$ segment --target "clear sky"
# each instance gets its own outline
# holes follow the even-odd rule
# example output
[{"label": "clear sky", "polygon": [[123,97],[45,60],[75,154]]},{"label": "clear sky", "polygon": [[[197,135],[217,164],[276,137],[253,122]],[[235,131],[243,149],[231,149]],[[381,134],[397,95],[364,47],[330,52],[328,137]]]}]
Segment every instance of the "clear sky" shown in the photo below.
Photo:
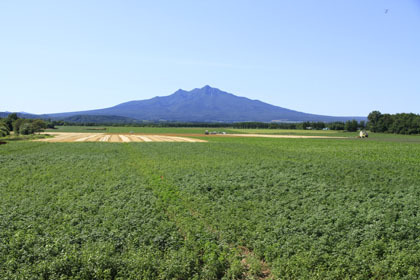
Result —
[{"label": "clear sky", "polygon": [[223,0],[113,1],[99,0],[39,1],[0,0],[0,111],[24,111],[34,113],[49,113],[109,107],[127,101],[168,95],[180,88],[190,90],[207,84],[238,95],[305,112],[329,115],[366,115],[374,109],[384,113],[409,112],[420,113],[420,0],[260,0]]}]

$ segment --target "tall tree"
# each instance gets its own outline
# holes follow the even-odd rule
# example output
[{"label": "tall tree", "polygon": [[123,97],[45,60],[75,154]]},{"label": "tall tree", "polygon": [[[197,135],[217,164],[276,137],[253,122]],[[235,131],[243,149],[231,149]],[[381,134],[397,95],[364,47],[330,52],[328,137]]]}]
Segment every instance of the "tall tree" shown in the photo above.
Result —
[{"label": "tall tree", "polygon": [[345,130],[350,131],[348,132],[353,132],[357,131],[358,127],[358,122],[355,120],[348,120],[347,122],[346,120],[345,126]]},{"label": "tall tree", "polygon": [[382,117],[382,115],[380,111],[373,111],[368,115],[368,119],[369,129],[373,132],[377,132],[378,130],[378,125]]},{"label": "tall tree", "polygon": [[10,114],[9,114],[5,120],[5,124],[7,125],[9,131],[12,131],[13,129],[13,122],[14,122],[18,119],[20,118],[17,115],[17,113],[12,113]]}]

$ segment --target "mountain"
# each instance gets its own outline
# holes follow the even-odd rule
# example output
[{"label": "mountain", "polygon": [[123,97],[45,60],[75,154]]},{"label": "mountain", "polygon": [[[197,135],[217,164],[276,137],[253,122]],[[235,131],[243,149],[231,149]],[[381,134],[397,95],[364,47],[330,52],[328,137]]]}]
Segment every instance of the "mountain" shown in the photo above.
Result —
[{"label": "mountain", "polygon": [[[24,112],[17,112],[17,116],[20,118],[33,119],[47,119],[48,117],[48,115],[40,115],[32,114]],[[0,118],[5,118],[10,114],[15,112],[11,112],[5,111],[7,112],[0,112]]]},{"label": "mountain", "polygon": [[119,116],[109,115],[73,115],[67,117],[61,118],[57,118],[60,120],[73,123],[85,123],[106,124],[123,124],[133,123],[137,123],[141,122],[137,120],[132,118]]},{"label": "mountain", "polygon": [[361,120],[365,120],[365,117],[337,117],[309,114],[288,109],[268,104],[260,101],[234,95],[209,86],[202,87],[187,91],[180,89],[171,95],[144,100],[127,102],[108,108],[95,110],[52,114],[47,116],[57,119],[62,119],[77,115],[116,116],[124,117],[138,120],[157,121],[202,122],[240,122],[247,121],[270,122],[275,121],[280,122],[317,121],[333,122],[331,121],[343,121],[351,119]]}]

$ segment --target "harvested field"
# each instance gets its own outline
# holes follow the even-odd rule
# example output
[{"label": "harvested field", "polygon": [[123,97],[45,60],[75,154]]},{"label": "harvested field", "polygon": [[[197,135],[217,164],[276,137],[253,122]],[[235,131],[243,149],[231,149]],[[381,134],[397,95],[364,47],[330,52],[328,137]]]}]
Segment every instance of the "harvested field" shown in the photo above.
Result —
[{"label": "harvested field", "polygon": [[125,134],[116,134],[94,133],[47,133],[54,136],[53,138],[40,139],[34,141],[49,142],[120,142],[124,143],[135,142],[207,142],[207,141],[199,139],[184,137],[161,135],[147,135]]}]

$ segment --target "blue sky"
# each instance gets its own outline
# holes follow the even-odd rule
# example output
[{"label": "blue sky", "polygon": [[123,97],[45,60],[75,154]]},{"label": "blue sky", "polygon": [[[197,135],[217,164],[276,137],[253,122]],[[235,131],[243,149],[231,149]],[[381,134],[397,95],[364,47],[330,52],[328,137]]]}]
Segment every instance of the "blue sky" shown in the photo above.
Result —
[{"label": "blue sky", "polygon": [[420,0],[305,0],[249,1],[243,0],[173,1],[41,1],[1,0],[0,8],[0,111],[23,111],[35,113],[48,113],[101,108],[132,100],[138,100],[171,94],[179,88],[190,90],[207,84],[238,95],[305,112],[329,115],[366,115],[373,110],[390,113],[403,112],[420,113]]}]

